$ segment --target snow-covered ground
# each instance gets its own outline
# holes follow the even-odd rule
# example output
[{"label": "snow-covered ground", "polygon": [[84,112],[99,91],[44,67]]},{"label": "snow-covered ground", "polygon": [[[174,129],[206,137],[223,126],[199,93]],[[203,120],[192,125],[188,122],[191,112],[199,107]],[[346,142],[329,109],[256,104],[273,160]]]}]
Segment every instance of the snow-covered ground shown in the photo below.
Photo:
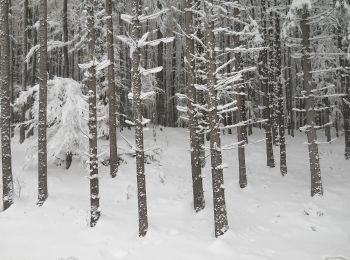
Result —
[{"label": "snow-covered ground", "polygon": [[[196,215],[192,209],[192,191],[187,129],[167,129],[158,132],[158,143],[161,147],[161,154],[150,164],[146,164],[148,205],[150,228],[146,238],[138,238],[138,227],[135,164],[133,158],[125,155],[117,178],[111,179],[105,166],[100,167],[101,218],[95,228],[89,228],[89,184],[86,170],[76,161],[67,172],[63,167],[49,166],[49,198],[42,208],[36,206],[37,170],[23,168],[25,153],[16,138],[13,143],[13,161],[16,190],[15,204],[6,212],[0,212],[0,260],[112,260],[116,259],[135,260],[197,260],[263,260],[267,259],[282,260],[297,260],[350,259],[350,161],[345,160],[343,154],[343,138],[330,145],[322,145],[320,149],[322,173],[325,194],[323,198],[310,198],[310,176],[305,135],[299,133],[295,139],[287,137],[288,175],[284,177],[280,175],[278,165],[274,170],[265,167],[265,142],[255,142],[263,139],[263,133],[256,130],[247,148],[247,161],[248,187],[243,190],[239,189],[237,150],[224,151],[224,161],[229,167],[224,170],[227,206],[230,231],[218,239],[214,238],[210,161],[204,170],[206,209]],[[223,135],[223,144],[236,143],[235,135]],[[146,147],[154,146],[151,130],[146,133]],[[119,138],[120,152],[129,151],[128,145]],[[122,133],[132,140],[132,131],[126,130]],[[101,150],[108,148],[105,140],[101,146]],[[274,152],[278,156],[278,147]]]}]

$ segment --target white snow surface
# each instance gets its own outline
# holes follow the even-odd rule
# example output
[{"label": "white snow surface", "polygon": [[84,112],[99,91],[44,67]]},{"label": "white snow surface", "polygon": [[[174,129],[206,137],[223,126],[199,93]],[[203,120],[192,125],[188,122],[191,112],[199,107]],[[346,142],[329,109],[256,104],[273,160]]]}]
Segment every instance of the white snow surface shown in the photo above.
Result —
[{"label": "white snow surface", "polygon": [[[282,178],[278,165],[273,169],[266,167],[265,142],[255,142],[264,138],[263,132],[255,129],[247,149],[247,163],[248,187],[243,190],[239,189],[237,150],[224,151],[224,161],[229,167],[224,170],[227,209],[230,230],[220,238],[214,238],[213,208],[209,159],[203,172],[204,180],[206,207],[201,213],[195,213],[192,208],[192,195],[188,133],[186,129],[167,128],[157,132],[157,145],[162,146],[161,151],[150,164],[146,164],[146,172],[149,226],[146,238],[138,238],[138,226],[135,165],[134,159],[125,154],[116,179],[110,179],[108,167],[100,166],[100,198],[102,215],[96,227],[89,228],[89,184],[86,171],[76,159],[69,170],[51,165],[48,172],[49,198],[42,207],[36,206],[37,188],[37,174],[35,168],[23,169],[24,148],[31,142],[26,140],[24,147],[18,144],[18,135],[13,140],[13,168],[16,194],[15,203],[9,210],[0,213],[0,260],[7,260],[152,260],[216,260],[313,260],[350,259],[350,161],[344,160],[344,138],[340,138],[333,144],[320,146],[321,167],[325,193],[323,198],[310,198],[310,178],[307,148],[303,143],[306,139],[304,134],[298,133],[296,138],[287,137],[288,175]],[[145,132],[146,148],[155,146],[151,130]],[[223,138],[223,145],[233,143],[237,136],[225,134]],[[130,149],[126,143],[119,138],[120,153],[127,153]],[[100,152],[108,149],[108,141],[100,141]],[[124,130],[122,134],[132,141],[133,131]],[[278,162],[278,147],[275,147],[275,153]]]}]

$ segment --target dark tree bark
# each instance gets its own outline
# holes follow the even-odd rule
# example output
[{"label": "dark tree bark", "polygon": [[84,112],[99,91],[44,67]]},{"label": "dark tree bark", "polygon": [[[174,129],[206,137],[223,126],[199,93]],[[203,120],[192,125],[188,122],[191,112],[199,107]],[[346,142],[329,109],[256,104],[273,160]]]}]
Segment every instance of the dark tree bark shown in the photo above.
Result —
[{"label": "dark tree bark", "polygon": [[312,58],[310,42],[311,33],[310,32],[310,11],[307,5],[303,5],[302,14],[300,24],[301,29],[302,33],[302,59],[303,79],[305,102],[306,116],[307,122],[306,131],[308,142],[309,154],[311,177],[311,197],[316,195],[323,196],[323,191],[319,158],[316,128],[315,129],[316,122],[315,109],[315,98],[312,92],[312,77],[311,73],[312,67]]},{"label": "dark tree bark", "polygon": [[[23,91],[26,91],[27,85],[27,62],[25,62],[26,57],[28,48],[28,8],[29,10],[28,4],[28,0],[24,0],[23,5],[23,54],[23,58],[22,79],[22,87]],[[19,143],[23,143],[25,139],[25,130],[26,126],[25,125],[24,126],[26,109],[27,105],[23,105],[23,106],[20,113],[22,126],[21,124],[20,129],[20,138]]]},{"label": "dark tree bark", "polygon": [[[264,119],[268,121],[265,122],[266,146],[267,162],[267,166],[274,168],[275,166],[275,161],[273,151],[272,129],[271,124],[271,114],[270,110],[271,102],[271,93],[270,88],[268,82],[268,51],[269,50],[265,49],[261,51],[261,64],[260,69],[261,83],[262,89],[264,92]],[[261,0],[261,7],[262,7],[261,11],[263,18],[262,20],[263,24],[263,33],[265,41],[264,43],[264,47],[267,47],[267,41],[268,33],[267,35],[266,6],[266,0]]]},{"label": "dark tree bark", "polygon": [[[63,16],[62,14],[63,22],[63,39],[64,43],[67,43],[68,41],[68,0],[63,0]],[[63,60],[64,58],[63,67],[63,77],[68,78],[69,76],[69,62],[68,47],[66,44],[63,48]],[[74,74],[74,72],[71,73]]]},{"label": "dark tree bark", "polygon": [[39,181],[38,190],[38,204],[40,207],[44,203],[48,196],[47,179],[47,76],[47,10],[47,0],[40,0],[39,11],[39,25],[40,23],[39,32],[40,53],[39,74],[39,112],[38,135],[38,183]]},{"label": "dark tree bark", "polygon": [[89,120],[88,124],[89,130],[89,146],[90,188],[90,213],[91,211],[90,227],[94,227],[97,223],[100,217],[99,188],[98,169],[97,146],[97,112],[96,108],[97,104],[96,99],[96,75],[95,52],[96,33],[95,30],[94,4],[94,0],[89,0],[86,5],[87,12],[88,16],[87,18],[88,40],[88,51],[89,59],[92,63],[88,69],[88,73],[87,84],[89,92],[88,91],[89,113]]},{"label": "dark tree bark", "polygon": [[[215,232],[215,236],[218,237],[224,234],[229,229],[228,225],[226,209],[225,194],[223,174],[223,170],[221,148],[220,118],[219,117],[217,108],[218,104],[215,87],[216,82],[215,77],[216,66],[215,55],[215,49],[214,22],[211,18],[210,21],[206,21],[206,34],[207,56],[207,74],[208,98],[209,117],[210,129],[210,142],[211,160],[212,182],[213,194],[214,210]],[[213,5],[213,0],[209,1]]]},{"label": "dark tree bark", "polygon": [[[164,76],[164,72],[163,70],[157,74],[157,83],[159,90],[156,96],[157,123],[161,126],[166,126],[167,118],[167,114],[166,116],[165,110],[166,102],[165,104],[166,96],[166,90]],[[158,46],[158,53],[157,57],[158,61],[158,66],[164,66],[164,47],[165,45],[162,41]],[[158,39],[163,38],[163,35],[160,28],[159,28],[157,32],[157,37]],[[158,0],[157,4],[158,10],[162,10],[162,4]]]},{"label": "dark tree bark", "polygon": [[[285,134],[284,111],[284,98],[283,94],[282,71],[282,56],[281,43],[280,36],[281,38],[280,18],[276,11],[275,14],[275,76],[277,91],[277,109],[276,113],[278,118],[277,118],[279,138],[280,156],[280,171],[283,176],[287,174],[286,146],[285,139]],[[275,0],[275,6],[279,6],[276,0]]]},{"label": "dark tree bark", "polygon": [[9,44],[10,39],[9,34],[9,4],[8,0],[0,1],[0,44],[1,48],[0,71],[1,80],[0,81],[1,87],[0,91],[1,109],[1,142],[2,164],[3,197],[3,209],[6,210],[13,204],[13,197],[14,193],[13,186],[12,165],[11,148],[11,104],[9,80],[9,70],[10,66],[9,53],[10,53]]},{"label": "dark tree bark", "polygon": [[[133,103],[134,120],[135,128],[136,152],[136,164],[137,178],[138,200],[139,229],[139,236],[143,237],[147,234],[148,228],[147,203],[146,196],[145,170],[144,163],[144,148],[143,125],[141,90],[141,75],[140,70],[141,56],[141,52],[140,47],[137,46],[132,54],[132,81]],[[133,20],[131,36],[133,38],[134,42],[138,42],[141,37],[141,24],[139,18],[142,14],[142,0],[132,0],[132,12],[134,16]]]},{"label": "dark tree bark", "polygon": [[[245,107],[246,96],[244,82],[238,82],[237,95],[236,93],[237,105],[238,109],[237,113],[238,121],[245,125],[237,127],[238,148],[239,170],[239,183],[241,188],[245,188],[247,185],[246,164],[245,159],[246,132],[246,105]],[[235,71],[238,72],[242,70],[242,58],[240,53],[236,51],[235,56]],[[241,44],[240,37],[237,33],[233,36],[234,46],[235,48],[239,48]],[[233,13],[233,17],[239,20],[240,12],[239,8],[234,8]],[[234,32],[241,32],[241,27],[239,22],[234,22]]]},{"label": "dark tree bark", "polygon": [[116,119],[116,112],[117,108],[116,99],[116,93],[114,56],[113,23],[112,14],[113,16],[113,8],[111,0],[106,0],[107,30],[107,44],[108,58],[110,62],[108,69],[108,77],[109,99],[109,131],[110,153],[110,173],[113,178],[116,177],[118,169],[117,148],[117,141],[116,126],[117,128]]},{"label": "dark tree bark", "polygon": [[187,82],[186,82],[188,102],[187,101],[189,120],[190,138],[191,156],[191,160],[192,180],[193,190],[194,208],[196,212],[204,209],[205,205],[204,196],[202,175],[201,168],[201,161],[200,154],[201,156],[200,138],[198,124],[197,111],[195,107],[196,94],[196,90],[194,84],[194,71],[195,67],[194,52],[194,39],[190,36],[194,34],[193,25],[193,0],[186,0],[185,5],[185,13],[186,17],[185,22],[186,39],[185,58],[186,78]]}]

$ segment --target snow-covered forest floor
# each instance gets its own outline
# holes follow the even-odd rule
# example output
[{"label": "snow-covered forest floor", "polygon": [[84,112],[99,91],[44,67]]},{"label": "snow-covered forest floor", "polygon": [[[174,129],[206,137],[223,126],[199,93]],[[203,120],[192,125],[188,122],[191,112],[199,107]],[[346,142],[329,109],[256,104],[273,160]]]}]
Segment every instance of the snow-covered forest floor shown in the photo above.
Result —
[{"label": "snow-covered forest floor", "polygon": [[[263,260],[267,259],[288,260],[350,259],[350,161],[345,160],[343,154],[343,136],[331,145],[320,145],[322,174],[325,193],[324,198],[310,198],[310,175],[307,148],[303,143],[307,140],[303,134],[298,133],[296,138],[287,138],[288,176],[281,177],[278,166],[274,169],[266,168],[265,142],[256,142],[264,138],[263,132],[255,129],[247,149],[247,164],[248,186],[244,191],[239,188],[237,150],[225,151],[223,155],[228,168],[224,170],[227,209],[230,231],[218,239],[214,237],[210,164],[210,157],[203,172],[205,185],[206,209],[196,215],[192,209],[192,195],[190,161],[187,129],[167,129],[157,132],[157,145],[161,146],[161,150],[146,167],[148,204],[149,232],[145,238],[138,238],[136,179],[134,158],[124,154],[117,178],[111,180],[108,167],[100,166],[101,218],[95,228],[89,228],[89,184],[86,170],[76,160],[68,171],[61,167],[50,166],[48,179],[49,197],[43,207],[36,206],[37,188],[37,173],[35,168],[23,169],[25,149],[17,143],[18,136],[13,143],[13,157],[16,197],[14,205],[8,210],[0,213],[0,260],[112,260],[116,259],[135,260],[161,259],[168,260]],[[151,129],[146,134],[146,148],[155,146]],[[236,135],[223,135],[223,145],[236,142]],[[120,153],[124,153],[130,150],[125,141],[119,138]],[[132,141],[133,131],[125,130],[122,134]],[[108,142],[100,142],[100,150],[108,149]],[[275,153],[278,162],[278,146]]]}]

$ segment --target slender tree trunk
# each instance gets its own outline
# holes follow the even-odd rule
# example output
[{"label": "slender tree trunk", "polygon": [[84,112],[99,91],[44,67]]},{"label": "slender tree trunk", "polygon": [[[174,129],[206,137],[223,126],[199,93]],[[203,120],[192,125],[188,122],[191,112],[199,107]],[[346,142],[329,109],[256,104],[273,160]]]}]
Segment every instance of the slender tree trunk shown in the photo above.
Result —
[{"label": "slender tree trunk", "polygon": [[39,32],[40,53],[39,74],[39,112],[38,135],[38,183],[39,181],[38,190],[38,204],[40,207],[44,203],[48,196],[47,179],[47,0],[40,0],[39,13],[39,25],[40,23]]},{"label": "slender tree trunk", "polygon": [[[64,43],[67,43],[68,41],[68,0],[63,0],[63,39]],[[63,77],[68,78],[69,76],[69,62],[68,47],[67,45],[63,47],[63,57],[64,61],[63,66]],[[74,74],[74,72],[71,73]]]},{"label": "slender tree trunk", "polygon": [[3,209],[6,210],[13,204],[13,197],[14,193],[13,186],[12,165],[11,148],[11,104],[9,80],[9,69],[10,65],[9,54],[9,40],[10,42],[9,33],[9,4],[8,0],[0,1],[0,44],[1,48],[0,71],[0,77],[1,90],[0,94],[1,106],[1,142],[2,164],[3,197]]},{"label": "slender tree trunk", "polygon": [[[166,126],[167,118],[165,111],[166,102],[165,104],[166,96],[166,90],[164,76],[164,70],[163,70],[157,74],[157,83],[159,90],[156,96],[157,123],[161,126]],[[162,41],[158,46],[158,66],[162,66],[165,67],[164,56],[164,47],[165,45]],[[159,28],[157,32],[157,37],[158,39],[163,38],[163,35],[160,28]],[[162,10],[162,5],[159,0],[157,3],[158,9]]]},{"label": "slender tree trunk", "polygon": [[97,223],[100,217],[99,188],[98,168],[97,147],[97,112],[96,108],[97,104],[96,99],[96,75],[95,52],[95,45],[96,39],[94,10],[95,8],[94,4],[94,0],[89,0],[86,5],[87,13],[88,14],[87,21],[87,25],[88,33],[87,37],[88,41],[88,51],[89,59],[92,63],[88,69],[88,73],[87,84],[89,92],[88,91],[89,113],[89,120],[88,124],[89,130],[89,146],[90,188],[90,213],[91,211],[90,227],[94,227]]},{"label": "slender tree trunk", "polygon": [[312,92],[312,77],[311,73],[312,67],[311,61],[310,30],[310,11],[306,5],[303,6],[301,23],[300,25],[302,33],[302,47],[303,45],[302,56],[303,80],[304,89],[305,93],[305,98],[306,104],[305,104],[307,124],[306,131],[308,142],[310,164],[311,178],[311,196],[319,195],[321,196],[323,195],[323,191],[319,158],[317,139],[315,116],[315,98]]},{"label": "slender tree trunk", "polygon": [[205,205],[204,196],[202,175],[201,171],[200,146],[200,138],[198,124],[197,111],[195,107],[196,94],[196,90],[194,84],[194,71],[195,67],[194,52],[194,39],[190,36],[194,33],[193,28],[193,0],[186,0],[185,5],[186,20],[185,21],[185,29],[187,37],[186,38],[185,59],[185,63],[187,84],[187,89],[188,103],[187,101],[189,120],[190,137],[191,157],[192,180],[193,190],[194,208],[196,212],[204,209]]},{"label": "slender tree trunk", "polygon": [[[262,89],[264,92],[264,117],[266,121],[265,123],[266,145],[267,162],[267,166],[273,168],[275,167],[275,163],[273,151],[272,129],[271,126],[271,114],[270,110],[271,102],[271,97],[270,89],[268,81],[268,51],[269,50],[265,49],[261,51],[261,56],[262,64],[260,68],[260,72]],[[266,8],[266,4],[265,0],[261,0],[262,11],[263,19],[263,32],[265,40],[264,47],[267,47],[267,37],[268,37],[267,33]]]},{"label": "slender tree trunk", "polygon": [[[28,43],[28,0],[24,0],[23,5],[23,58],[22,83],[22,87],[23,91],[26,91],[27,85],[27,62],[25,62],[26,57],[27,53]],[[21,121],[22,125],[20,127],[20,138],[19,143],[23,143],[25,139],[25,130],[26,126],[25,125],[24,126],[26,109],[27,105],[25,103],[21,109],[20,115],[21,117]]]},{"label": "slender tree trunk", "polygon": [[[244,82],[239,82],[236,95],[238,111],[237,110],[238,121],[245,125],[237,127],[238,148],[239,170],[239,183],[241,188],[245,188],[247,185],[246,164],[245,159],[246,131],[246,108],[245,103],[246,99],[246,95],[245,91]],[[242,58],[240,53],[236,51],[235,56],[235,69],[238,73],[242,68]],[[233,38],[235,48],[239,48],[241,45],[240,36],[236,33]],[[233,12],[233,16],[235,19],[239,19],[240,13],[239,8],[234,8]],[[239,22],[234,22],[234,32],[241,32],[241,27]]]},{"label": "slender tree trunk", "polygon": [[[141,75],[140,70],[141,56],[141,52],[140,47],[136,47],[132,54],[132,84],[133,100],[134,120],[135,128],[136,152],[136,165],[137,177],[138,199],[139,230],[139,236],[143,237],[146,235],[148,228],[147,205],[146,194],[145,171],[144,162],[144,148],[143,125],[142,123],[143,119],[142,112],[141,87]],[[135,42],[138,42],[141,37],[141,24],[139,18],[142,14],[142,0],[132,0],[132,8],[134,17],[132,27],[132,31],[131,35]]]},{"label": "slender tree trunk", "polygon": [[110,153],[110,173],[113,178],[116,176],[118,169],[117,146],[116,121],[116,111],[117,107],[116,100],[115,74],[114,51],[113,28],[113,18],[112,20],[113,11],[112,0],[106,0],[107,29],[107,42],[108,58],[110,62],[108,69],[108,77],[109,99],[109,131]]},{"label": "slender tree trunk", "polygon": [[[277,111],[274,113],[277,113],[277,118],[279,138],[280,156],[280,171],[283,176],[287,174],[286,146],[285,139],[285,134],[284,111],[284,98],[283,94],[282,71],[282,55],[280,35],[281,35],[280,20],[279,14],[275,13],[275,76],[277,91],[276,90],[277,96]],[[275,0],[275,6],[279,6],[276,0]]]},{"label": "slender tree trunk", "polygon": [[[212,20],[206,22],[207,58],[207,74],[208,98],[209,117],[210,129],[210,141],[211,161],[212,181],[214,209],[215,232],[215,236],[218,237],[224,234],[229,229],[228,225],[226,209],[225,194],[223,174],[222,156],[221,151],[220,121],[217,108],[218,104],[215,87],[216,82],[215,79],[216,63],[215,58],[215,46],[214,25],[214,21]],[[213,0],[209,1],[213,5]]]}]

